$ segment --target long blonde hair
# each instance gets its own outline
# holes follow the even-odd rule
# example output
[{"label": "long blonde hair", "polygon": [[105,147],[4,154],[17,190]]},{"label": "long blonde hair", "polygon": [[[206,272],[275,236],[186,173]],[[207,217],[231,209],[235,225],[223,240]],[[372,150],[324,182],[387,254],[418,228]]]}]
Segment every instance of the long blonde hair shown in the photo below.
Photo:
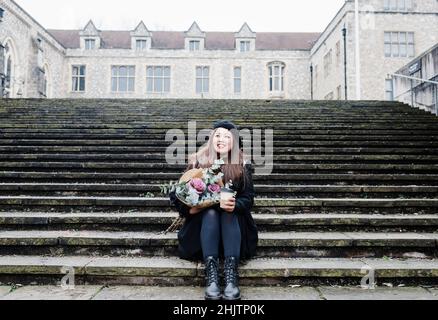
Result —
[{"label": "long blonde hair", "polygon": [[[232,147],[228,153],[228,157],[226,163],[222,165],[223,179],[224,184],[231,180],[235,188],[240,190],[245,187],[246,180],[244,173],[244,166],[250,159],[244,154],[242,149],[239,148],[239,138],[237,130],[230,130],[233,136],[233,143]],[[188,166],[186,171],[195,168],[207,168],[213,165],[215,160],[219,160],[218,154],[214,149],[213,142],[213,138],[218,128],[211,131],[208,141],[200,147],[198,151],[188,156]]]}]

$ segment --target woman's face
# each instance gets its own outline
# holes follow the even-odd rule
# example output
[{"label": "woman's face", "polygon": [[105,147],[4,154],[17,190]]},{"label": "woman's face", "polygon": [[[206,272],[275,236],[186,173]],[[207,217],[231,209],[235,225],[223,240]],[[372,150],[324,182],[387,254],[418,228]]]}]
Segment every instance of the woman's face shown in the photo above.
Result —
[{"label": "woman's face", "polygon": [[228,130],[224,128],[218,128],[215,132],[213,136],[213,144],[214,150],[218,153],[223,154],[228,153],[231,149],[233,145],[233,138],[232,133]]}]

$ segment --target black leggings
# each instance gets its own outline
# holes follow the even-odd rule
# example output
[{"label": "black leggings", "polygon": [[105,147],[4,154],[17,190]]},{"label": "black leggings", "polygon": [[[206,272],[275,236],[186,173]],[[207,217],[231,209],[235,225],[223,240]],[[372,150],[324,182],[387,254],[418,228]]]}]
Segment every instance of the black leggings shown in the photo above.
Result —
[{"label": "black leggings", "polygon": [[201,212],[202,216],[201,238],[201,243],[204,259],[209,256],[218,257],[219,255],[219,246],[220,236],[222,235],[223,246],[224,250],[224,256],[227,257],[233,256],[239,260],[240,256],[241,234],[237,215],[228,213],[220,209],[212,208],[207,208]]}]

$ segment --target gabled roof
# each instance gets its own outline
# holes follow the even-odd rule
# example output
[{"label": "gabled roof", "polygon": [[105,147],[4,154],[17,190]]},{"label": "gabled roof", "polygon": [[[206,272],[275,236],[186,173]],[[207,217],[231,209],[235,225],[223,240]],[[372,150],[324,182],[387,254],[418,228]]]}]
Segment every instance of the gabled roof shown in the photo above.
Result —
[{"label": "gabled roof", "polygon": [[131,36],[144,37],[150,37],[151,35],[150,31],[147,28],[143,21],[141,21],[133,31],[130,32]]},{"label": "gabled roof", "polygon": [[189,29],[189,30],[185,32],[187,37],[199,37],[201,38],[205,37],[205,34],[200,28],[196,22],[193,22],[193,23]]},{"label": "gabled roof", "polygon": [[99,36],[99,31],[94,24],[92,20],[90,20],[82,31],[80,31],[80,35],[83,36]]},{"label": "gabled roof", "polygon": [[[318,38],[321,33],[297,33],[287,32],[283,33],[271,32],[258,32],[256,39],[256,50],[310,50],[313,44]],[[150,31],[152,38],[151,49],[184,49],[185,32],[177,31]],[[100,36],[103,43],[101,48],[106,49],[131,49],[131,31],[100,31]],[[233,50],[235,47],[235,32],[205,32],[205,45],[207,50]],[[67,48],[75,49],[80,47],[80,30],[47,30],[53,37]]]},{"label": "gabled roof", "polygon": [[256,33],[251,30],[251,29],[246,22],[245,22],[240,29],[236,34],[236,38],[256,38]]}]

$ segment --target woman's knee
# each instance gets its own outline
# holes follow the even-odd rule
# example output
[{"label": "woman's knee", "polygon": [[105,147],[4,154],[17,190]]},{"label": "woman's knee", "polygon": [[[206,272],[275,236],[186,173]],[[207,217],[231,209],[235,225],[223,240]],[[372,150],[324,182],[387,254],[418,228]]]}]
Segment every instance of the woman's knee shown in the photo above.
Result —
[{"label": "woman's knee", "polygon": [[205,222],[203,223],[208,222],[209,225],[214,224],[219,224],[220,222],[220,213],[216,210],[213,208],[208,208],[202,212],[202,221]]}]

